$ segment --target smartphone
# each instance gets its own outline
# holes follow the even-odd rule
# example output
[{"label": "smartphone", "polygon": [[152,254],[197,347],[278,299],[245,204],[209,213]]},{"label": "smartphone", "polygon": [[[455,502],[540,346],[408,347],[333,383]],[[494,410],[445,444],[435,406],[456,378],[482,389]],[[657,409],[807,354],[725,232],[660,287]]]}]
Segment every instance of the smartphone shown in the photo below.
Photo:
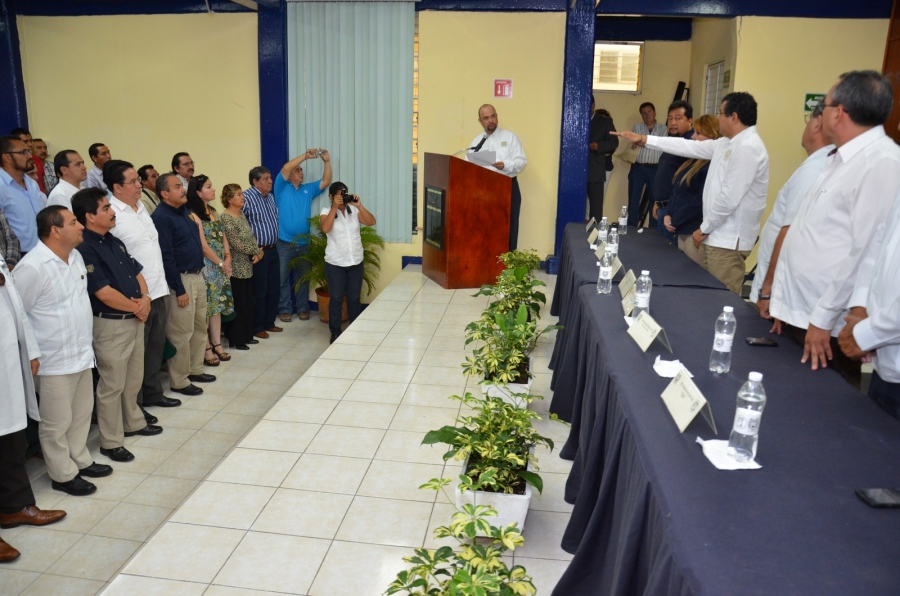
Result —
[{"label": "smartphone", "polygon": [[777,347],[778,343],[773,339],[765,337],[749,337],[745,339],[747,344],[751,346],[762,347]]},{"label": "smartphone", "polygon": [[871,507],[878,508],[900,508],[900,489],[872,488],[857,489],[856,494],[861,500]]}]

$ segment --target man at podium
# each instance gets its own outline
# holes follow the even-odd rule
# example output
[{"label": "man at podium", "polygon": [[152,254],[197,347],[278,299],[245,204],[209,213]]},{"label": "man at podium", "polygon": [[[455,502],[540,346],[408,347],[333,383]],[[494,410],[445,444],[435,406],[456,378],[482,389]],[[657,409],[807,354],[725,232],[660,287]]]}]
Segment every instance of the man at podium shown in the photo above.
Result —
[{"label": "man at podium", "polygon": [[[516,176],[527,166],[527,159],[518,137],[512,132],[498,127],[498,117],[493,105],[485,104],[478,109],[478,120],[484,131],[473,139],[470,150],[466,153],[468,161],[496,171],[512,178],[509,250],[515,250],[517,246],[518,226],[521,207],[521,195]],[[494,152],[495,156],[493,161],[486,161],[472,155],[479,153]]]}]

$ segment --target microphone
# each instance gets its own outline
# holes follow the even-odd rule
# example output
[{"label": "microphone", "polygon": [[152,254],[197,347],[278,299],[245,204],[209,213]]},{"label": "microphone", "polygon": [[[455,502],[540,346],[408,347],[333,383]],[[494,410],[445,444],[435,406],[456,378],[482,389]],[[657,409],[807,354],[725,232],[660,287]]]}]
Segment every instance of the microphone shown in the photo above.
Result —
[{"label": "microphone", "polygon": [[451,155],[455,156],[463,152],[472,151],[476,152],[479,151],[487,139],[487,135],[484,135],[479,143],[475,146],[462,149]]}]

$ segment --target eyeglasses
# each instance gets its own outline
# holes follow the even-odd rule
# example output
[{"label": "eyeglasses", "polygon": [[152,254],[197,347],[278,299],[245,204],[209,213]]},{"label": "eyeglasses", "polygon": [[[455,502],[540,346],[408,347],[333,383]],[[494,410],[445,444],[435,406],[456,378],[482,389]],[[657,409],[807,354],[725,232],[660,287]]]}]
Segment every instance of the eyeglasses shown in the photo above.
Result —
[{"label": "eyeglasses", "polygon": [[32,149],[22,149],[24,150],[14,151],[10,151],[6,152],[7,154],[28,155],[32,155],[33,153]]},{"label": "eyeglasses", "polygon": [[124,184],[126,185],[139,186],[141,185],[141,181],[139,177],[130,181],[126,181]]},{"label": "eyeglasses", "polygon": [[843,109],[841,105],[841,104],[834,103],[832,104],[828,104],[822,103],[821,105],[823,110],[827,108],[839,108]]}]

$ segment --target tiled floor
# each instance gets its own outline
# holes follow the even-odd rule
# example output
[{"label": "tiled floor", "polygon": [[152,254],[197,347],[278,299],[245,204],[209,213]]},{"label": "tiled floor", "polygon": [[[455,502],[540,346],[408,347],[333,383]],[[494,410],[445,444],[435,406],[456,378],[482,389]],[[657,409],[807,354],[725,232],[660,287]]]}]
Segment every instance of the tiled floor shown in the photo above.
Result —
[{"label": "tiled floor", "polygon": [[[464,326],[479,315],[486,302],[469,290],[447,291],[423,277],[417,267],[407,267],[338,341],[316,358],[327,345],[327,331],[322,324],[292,322],[285,333],[234,359],[208,394],[188,400],[183,408],[163,412],[164,434],[135,441],[136,468],[120,465],[93,498],[78,499],[50,493],[45,473],[36,479],[40,506],[61,505],[70,512],[67,520],[50,528],[4,531],[2,535],[28,554],[13,566],[0,569],[4,594],[96,594],[112,577],[105,596],[142,594],[232,596],[277,593],[322,596],[362,596],[382,594],[415,546],[433,546],[432,529],[447,522],[453,510],[444,496],[416,488],[434,476],[458,476],[460,467],[442,463],[442,448],[419,445],[426,431],[454,421],[460,406],[446,396],[480,388],[461,374]],[[541,454],[544,494],[534,496],[525,529],[526,545],[516,551],[515,560],[533,574],[539,594],[549,594],[571,557],[558,547],[571,509],[561,498],[569,465],[554,454]],[[553,338],[543,338],[535,354],[535,392],[550,398],[548,364]],[[561,424],[542,421],[540,430],[561,444],[568,432]]]}]

